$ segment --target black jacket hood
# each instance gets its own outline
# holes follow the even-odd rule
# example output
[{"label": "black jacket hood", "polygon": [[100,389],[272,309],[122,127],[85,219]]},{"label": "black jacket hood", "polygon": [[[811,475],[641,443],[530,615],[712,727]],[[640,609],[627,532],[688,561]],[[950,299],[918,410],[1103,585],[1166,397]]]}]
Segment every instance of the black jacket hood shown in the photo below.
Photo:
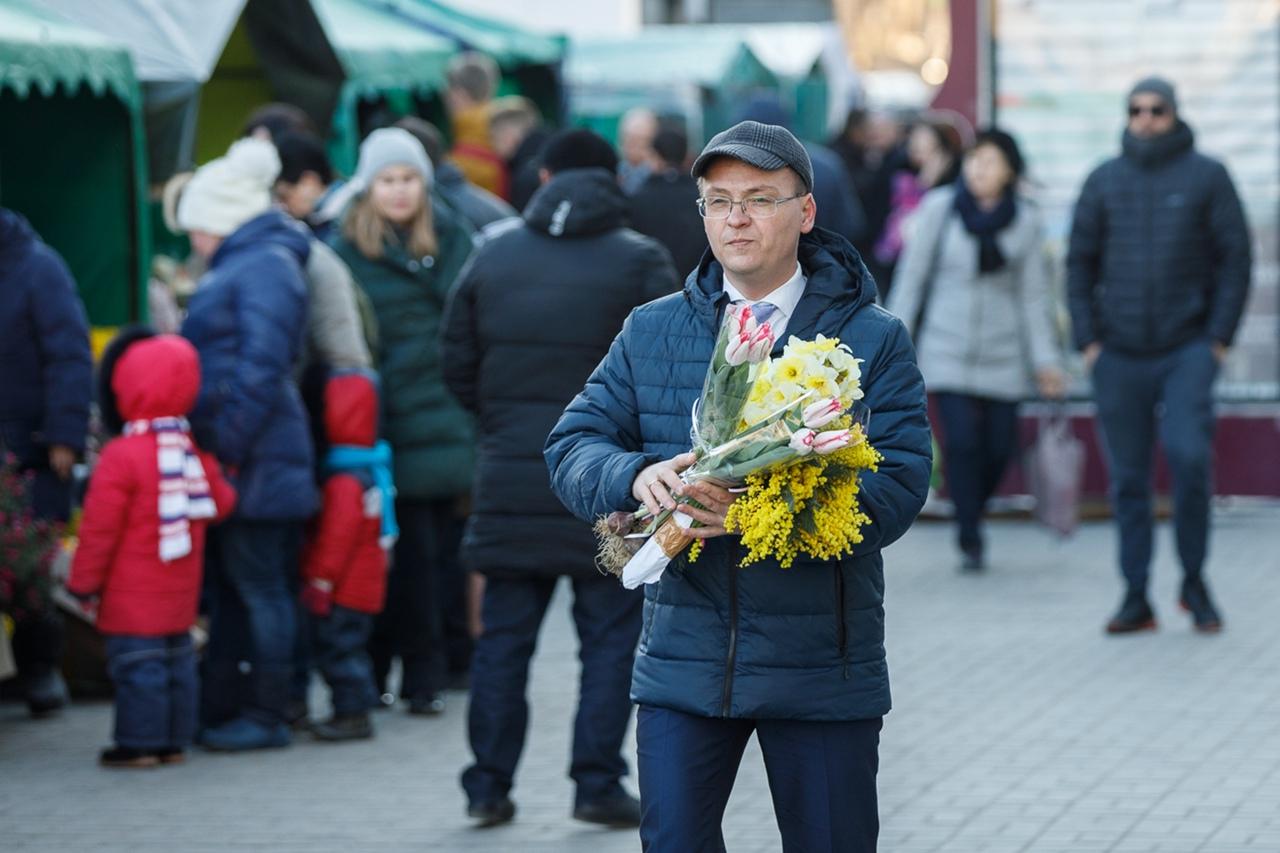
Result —
[{"label": "black jacket hood", "polygon": [[554,237],[573,237],[599,233],[622,227],[626,224],[628,202],[614,176],[607,169],[592,168],[567,170],[557,174],[534,194],[522,216],[531,228]]}]

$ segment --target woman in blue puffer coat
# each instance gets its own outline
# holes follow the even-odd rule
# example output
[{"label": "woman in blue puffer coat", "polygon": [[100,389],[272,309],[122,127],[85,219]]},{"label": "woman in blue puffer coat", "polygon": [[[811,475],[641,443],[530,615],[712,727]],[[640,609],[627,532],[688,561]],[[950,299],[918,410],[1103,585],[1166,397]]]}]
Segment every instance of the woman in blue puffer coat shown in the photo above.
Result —
[{"label": "woman in blue puffer coat", "polygon": [[[202,741],[208,748],[234,750],[286,745],[290,740],[285,718],[294,663],[297,562],[303,523],[318,507],[311,441],[303,405],[291,374],[301,350],[307,311],[307,292],[302,270],[309,254],[309,236],[302,227],[271,206],[270,189],[280,168],[274,147],[259,139],[242,139],[225,156],[202,167],[185,187],[178,209],[178,221],[190,234],[194,250],[209,260],[209,270],[192,298],[182,333],[199,351],[203,380],[192,422],[201,446],[211,449],[225,466],[241,498],[233,518],[210,533],[206,573],[211,625],[203,672]],[[253,667],[246,692],[238,666],[246,659]]]}]

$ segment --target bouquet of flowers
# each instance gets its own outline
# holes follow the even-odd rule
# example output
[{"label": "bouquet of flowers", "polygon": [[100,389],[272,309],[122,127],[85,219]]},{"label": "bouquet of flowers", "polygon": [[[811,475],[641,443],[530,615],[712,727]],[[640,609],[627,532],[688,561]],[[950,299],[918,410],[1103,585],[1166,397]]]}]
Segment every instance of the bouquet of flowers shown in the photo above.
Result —
[{"label": "bouquet of flowers", "polygon": [[9,456],[0,462],[0,610],[17,619],[25,614],[41,612],[50,607],[54,585],[53,564],[61,549],[60,543],[61,525],[33,518],[27,499],[30,475],[25,477],[17,472],[15,461]]},{"label": "bouquet of flowers", "polygon": [[[747,306],[732,306],[726,314],[702,391],[692,415],[692,442],[697,461],[681,475],[685,483],[708,481],[746,493],[730,506],[725,529],[740,533],[748,551],[742,566],[773,555],[787,568],[801,552],[825,560],[850,551],[861,538],[860,528],[871,520],[857,508],[857,477],[861,470],[874,469],[881,457],[865,442],[869,411],[861,404],[860,363],[839,340],[819,335],[813,342],[791,337],[780,358],[770,359],[775,337],[769,323],[757,323]],[[654,517],[643,507],[635,513],[614,513],[596,524],[601,546],[597,561],[602,568],[621,576],[627,588],[657,581],[670,561],[694,540],[685,531],[695,523],[687,516],[668,509]],[[698,559],[700,541],[691,549],[689,560]]]}]

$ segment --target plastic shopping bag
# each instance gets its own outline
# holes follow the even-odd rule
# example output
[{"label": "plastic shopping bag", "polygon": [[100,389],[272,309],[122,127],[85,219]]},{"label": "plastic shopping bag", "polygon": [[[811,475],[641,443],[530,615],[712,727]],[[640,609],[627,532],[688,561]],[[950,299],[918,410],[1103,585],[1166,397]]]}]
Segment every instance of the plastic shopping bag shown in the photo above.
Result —
[{"label": "plastic shopping bag", "polygon": [[1084,474],[1085,454],[1083,443],[1074,437],[1064,412],[1060,408],[1051,414],[1040,416],[1037,438],[1026,454],[1025,469],[1030,490],[1035,502],[1034,517],[1052,530],[1065,537],[1071,535],[1078,525],[1080,497]]}]

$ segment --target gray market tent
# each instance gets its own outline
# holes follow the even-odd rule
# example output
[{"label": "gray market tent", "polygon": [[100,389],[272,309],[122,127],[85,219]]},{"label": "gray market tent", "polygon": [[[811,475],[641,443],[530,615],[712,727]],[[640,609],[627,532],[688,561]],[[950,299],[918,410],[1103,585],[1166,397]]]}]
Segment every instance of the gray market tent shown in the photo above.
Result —
[{"label": "gray market tent", "polygon": [[760,92],[779,93],[779,79],[759,59],[742,38],[730,32],[687,28],[651,28],[631,37],[574,40],[565,65],[572,121],[616,140],[619,119],[630,107],[645,106],[658,112],[683,115],[688,126],[691,143],[697,145],[731,123],[742,103]]},{"label": "gray market tent", "polygon": [[94,326],[111,327],[144,317],[149,233],[146,203],[146,162],[142,121],[142,97],[126,47],[92,31],[62,21],[40,8],[15,0],[0,1],[0,140],[0,204],[26,215],[43,238],[66,258]]}]

